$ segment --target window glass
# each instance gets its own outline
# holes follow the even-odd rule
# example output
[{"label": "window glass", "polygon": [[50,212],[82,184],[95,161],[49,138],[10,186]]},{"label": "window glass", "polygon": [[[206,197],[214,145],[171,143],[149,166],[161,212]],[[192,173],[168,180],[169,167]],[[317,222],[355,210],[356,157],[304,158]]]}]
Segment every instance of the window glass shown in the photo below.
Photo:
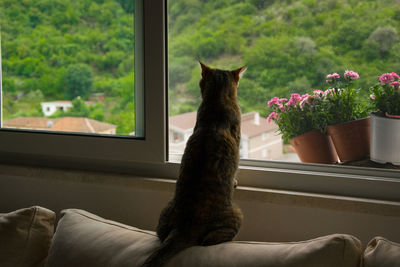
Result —
[{"label": "window glass", "polygon": [[134,46],[134,0],[81,0],[75,1],[53,0],[25,0],[21,1],[3,0],[0,2],[1,38],[2,98],[1,123],[4,128],[114,135],[135,135]]},{"label": "window glass", "polygon": [[192,0],[169,0],[168,5],[169,109],[170,154],[182,155],[187,140],[194,127],[197,108],[201,100],[198,84],[201,77],[197,59],[210,66],[222,69],[235,69],[247,64],[248,68],[240,82],[239,91],[239,101],[242,111],[242,134],[240,153],[242,159],[273,160],[299,162],[299,158],[292,145],[283,139],[275,122],[268,123],[267,118],[271,111],[266,103],[273,97],[289,99],[292,93],[309,94],[316,90],[325,90],[329,88],[326,75],[337,72],[342,76],[345,70],[355,70],[361,78],[353,81],[354,88],[360,88],[360,95],[367,103],[369,99],[369,88],[376,84],[378,75],[387,72],[399,72],[400,45],[398,35],[400,27],[400,10],[396,0],[382,1],[338,0],[321,1],[311,0],[216,0],[212,1]]}]

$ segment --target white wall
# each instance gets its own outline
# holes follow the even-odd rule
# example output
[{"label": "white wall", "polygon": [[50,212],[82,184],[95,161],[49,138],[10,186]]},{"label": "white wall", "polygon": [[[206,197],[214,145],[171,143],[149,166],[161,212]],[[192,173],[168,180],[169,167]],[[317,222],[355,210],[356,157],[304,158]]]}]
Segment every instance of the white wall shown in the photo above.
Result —
[{"label": "white wall", "polygon": [[70,108],[72,107],[72,103],[68,103],[62,102],[64,103],[52,102],[42,102],[41,104],[42,108],[42,112],[43,112],[45,116],[50,116],[56,112],[59,109],[66,111]]},{"label": "white wall", "polygon": [[[175,182],[168,180],[141,178],[125,175],[55,169],[23,167],[8,165],[0,165],[0,212],[8,212],[16,209],[33,205],[40,205],[58,212],[62,209],[69,208],[79,208],[87,210],[101,216],[145,229],[154,229],[161,209],[172,196]],[[328,196],[241,187],[235,193],[235,200],[244,213],[244,222],[237,239],[242,240],[271,241],[292,241],[309,239],[322,235],[334,233],[347,233],[358,237],[364,244],[374,236],[383,236],[400,243],[400,203]]]}]

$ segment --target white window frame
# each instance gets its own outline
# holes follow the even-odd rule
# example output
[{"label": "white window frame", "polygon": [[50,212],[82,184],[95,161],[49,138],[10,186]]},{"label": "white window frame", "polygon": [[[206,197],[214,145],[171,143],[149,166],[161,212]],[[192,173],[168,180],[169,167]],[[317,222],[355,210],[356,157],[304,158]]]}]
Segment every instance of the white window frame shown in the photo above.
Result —
[{"label": "white window frame", "polygon": [[[174,162],[174,158],[167,156],[168,139],[167,135],[168,131],[166,78],[167,74],[166,25],[166,0],[136,0],[137,3],[143,3],[144,29],[143,54],[135,54],[136,59],[143,55],[143,67],[136,65],[136,77],[143,75],[144,95],[138,97],[144,97],[142,109],[144,116],[142,123],[144,127],[144,138],[140,140],[114,137],[99,137],[80,135],[69,135],[11,130],[0,130],[0,164],[9,162],[20,164],[48,165],[54,167],[66,167],[82,169],[131,173],[137,176],[145,176],[156,178],[177,179],[179,171],[179,160]],[[239,186],[261,193],[271,189],[286,191],[296,195],[296,192],[317,193],[328,195],[333,198],[340,196],[363,198],[391,201],[400,201],[400,172],[394,170],[315,164],[292,163],[275,161],[241,160],[238,174]]]},{"label": "white window frame", "polygon": [[139,162],[166,163],[166,123],[165,102],[166,93],[165,86],[166,82],[165,35],[164,2],[157,0],[135,0],[135,100],[136,134],[142,138],[77,134],[66,134],[50,132],[30,131],[7,129],[0,129],[0,161],[20,163],[26,162],[31,163],[55,164],[85,168],[91,165],[108,166],[110,169]]}]

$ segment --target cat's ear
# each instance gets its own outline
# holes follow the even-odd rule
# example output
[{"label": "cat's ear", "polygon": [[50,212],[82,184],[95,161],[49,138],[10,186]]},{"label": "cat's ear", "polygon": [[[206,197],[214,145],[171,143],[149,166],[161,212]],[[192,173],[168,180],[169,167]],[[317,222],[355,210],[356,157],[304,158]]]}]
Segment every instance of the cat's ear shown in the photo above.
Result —
[{"label": "cat's ear", "polygon": [[206,73],[210,71],[211,69],[200,61],[199,60],[200,67],[201,65],[202,73],[202,77],[204,77]]},{"label": "cat's ear", "polygon": [[240,68],[235,70],[231,71],[234,76],[236,80],[236,81],[240,81],[239,80],[242,76],[245,71],[247,70],[247,66],[244,66]]}]

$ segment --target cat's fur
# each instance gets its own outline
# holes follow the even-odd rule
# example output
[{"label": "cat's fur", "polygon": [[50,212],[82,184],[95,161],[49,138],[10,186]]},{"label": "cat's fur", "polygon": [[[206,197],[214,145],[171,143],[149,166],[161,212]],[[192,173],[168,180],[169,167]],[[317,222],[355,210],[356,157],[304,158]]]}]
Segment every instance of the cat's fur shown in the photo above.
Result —
[{"label": "cat's fur", "polygon": [[239,161],[240,129],[241,112],[237,100],[237,89],[240,76],[245,71],[247,67],[231,71],[212,69],[200,63],[202,70],[202,77],[200,84],[202,102],[198,110],[196,123],[193,134],[189,139],[182,159],[179,177],[177,181],[175,194],[173,198],[161,213],[157,230],[157,234],[162,243],[161,247],[149,257],[143,266],[162,266],[173,256],[183,249],[196,245],[212,245],[232,240],[241,226],[242,214],[239,208],[232,203],[234,180]]}]

